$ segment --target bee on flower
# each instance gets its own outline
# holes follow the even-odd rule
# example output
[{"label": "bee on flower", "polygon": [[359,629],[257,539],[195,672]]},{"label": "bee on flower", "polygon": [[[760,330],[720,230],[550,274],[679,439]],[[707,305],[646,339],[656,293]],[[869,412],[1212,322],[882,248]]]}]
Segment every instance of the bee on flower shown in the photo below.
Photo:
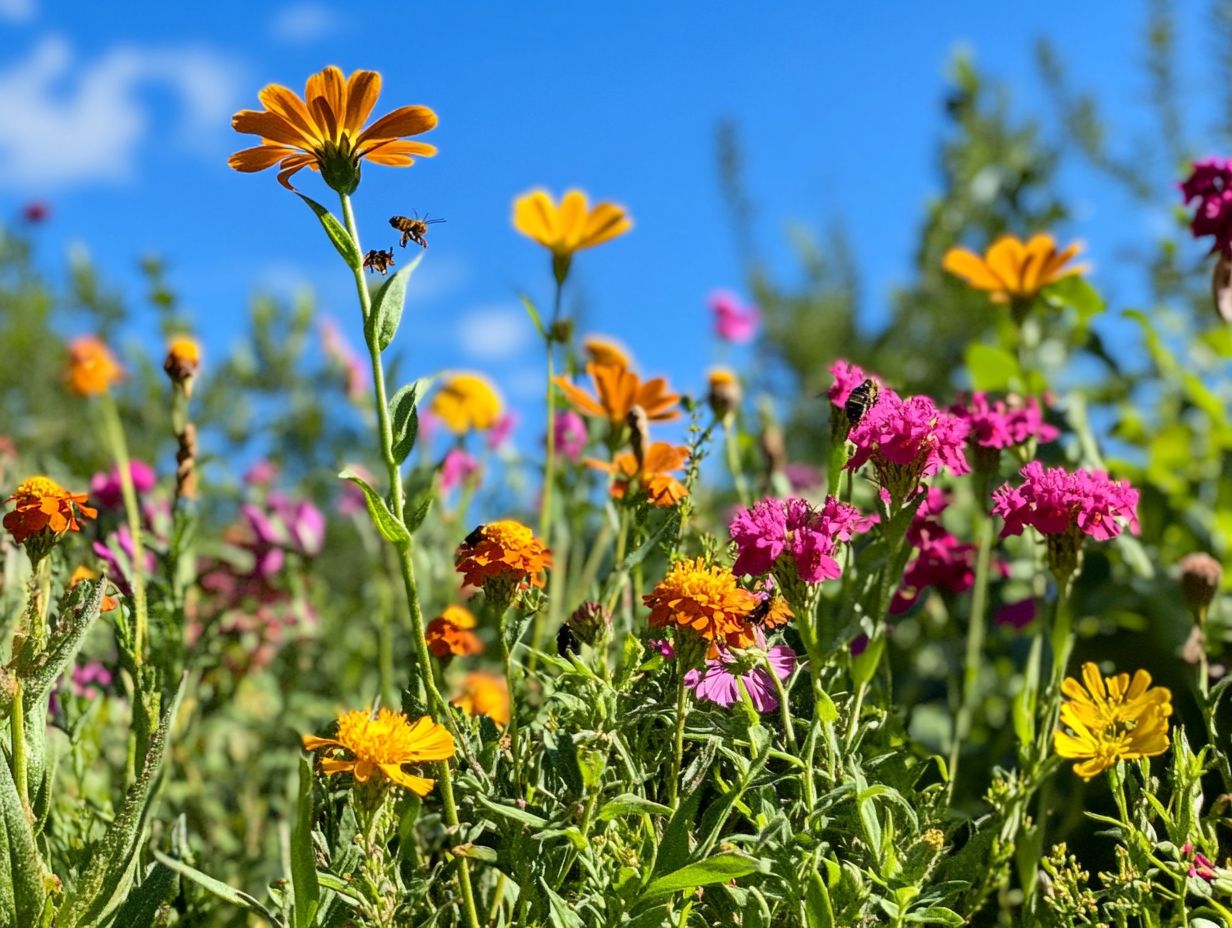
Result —
[{"label": "bee on flower", "polygon": [[454,740],[447,730],[427,716],[411,721],[404,715],[382,707],[376,714],[363,710],[343,712],[338,719],[336,738],[325,738],[306,734],[302,736],[303,749],[310,752],[329,751],[319,759],[319,769],[328,776],[349,772],[357,783],[364,784],[371,780],[386,781],[408,789],[419,796],[426,796],[433,788],[434,780],[406,771],[404,766],[449,760],[455,756]]},{"label": "bee on flower", "polygon": [[508,608],[519,591],[544,587],[546,570],[552,565],[552,553],[535,536],[530,528],[514,520],[501,520],[480,526],[466,537],[455,553],[455,565],[465,584],[482,588],[489,602],[499,614]]}]

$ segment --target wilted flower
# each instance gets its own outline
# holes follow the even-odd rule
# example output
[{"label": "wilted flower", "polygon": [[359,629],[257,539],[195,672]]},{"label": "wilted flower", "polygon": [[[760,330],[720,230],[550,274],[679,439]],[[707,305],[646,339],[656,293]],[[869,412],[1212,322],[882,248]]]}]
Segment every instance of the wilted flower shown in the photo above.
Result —
[{"label": "wilted flower", "polygon": [[14,509],[3,517],[3,525],[17,544],[24,545],[32,562],[40,560],[63,535],[69,532],[80,532],[82,520],[95,518],[98,511],[86,505],[87,495],[70,493],[49,477],[33,476],[21,483],[7,501],[14,503]]},{"label": "wilted flower", "polygon": [[673,474],[683,468],[688,461],[689,453],[687,446],[675,446],[662,442],[655,442],[646,450],[640,469],[634,452],[621,452],[610,463],[594,459],[587,459],[587,466],[615,475],[611,488],[611,495],[619,500],[625,498],[631,488],[638,493],[643,493],[652,505],[660,507],[671,507],[687,496],[687,489]]},{"label": "wilted flower", "polygon": [[471,479],[479,471],[479,463],[474,457],[464,450],[459,448],[451,448],[445,455],[441,465],[440,478],[440,487],[443,492],[447,492]]},{"label": "wilted flower", "polygon": [[[695,668],[686,672],[684,682],[698,700],[709,701],[724,707],[730,707],[741,700],[740,683],[744,687],[754,708],[761,713],[774,711],[779,705],[776,687],[769,671],[756,652],[738,655],[721,648],[719,658],[707,660],[702,668]],[[786,680],[796,668],[796,653],[785,644],[768,648],[766,658],[780,680]]]},{"label": "wilted flower", "polygon": [[581,416],[571,410],[556,411],[554,419],[555,445],[557,452],[570,461],[577,461],[585,449],[588,439],[587,429],[584,421]]},{"label": "wilted flower", "polygon": [[1232,259],[1232,161],[1220,158],[1209,158],[1195,163],[1189,177],[1179,185],[1186,204],[1198,201],[1191,223],[1191,230],[1194,237],[1212,236],[1213,240],[1211,251]]},{"label": "wilted flower", "polygon": [[511,698],[506,680],[501,676],[484,672],[473,672],[466,676],[460,691],[450,702],[469,715],[485,715],[498,725],[507,725],[511,717]]},{"label": "wilted flower", "polygon": [[754,643],[754,633],[748,617],[758,604],[755,595],[739,586],[731,570],[717,565],[707,566],[703,558],[678,560],[652,592],[643,596],[644,603],[650,607],[649,623],[652,628],[672,627],[691,630],[710,644],[711,656],[716,656],[720,645],[743,648]]},{"label": "wilted flower", "polygon": [[[95,473],[91,479],[90,488],[90,496],[104,509],[117,509],[123,505],[122,486],[119,468],[115,467],[108,473]],[[152,467],[141,460],[134,459],[130,461],[129,472],[136,494],[146,494],[153,490],[157,482],[157,477]]]},{"label": "wilted flower", "polygon": [[721,340],[736,344],[746,344],[755,338],[760,326],[760,313],[756,306],[744,304],[736,294],[726,290],[716,290],[709,295],[708,302],[714,316],[715,333]]},{"label": "wilted flower", "polygon": [[91,396],[103,393],[123,378],[123,370],[103,341],[91,336],[83,336],[73,340],[69,346],[69,358],[66,378],[70,389],[81,396]]},{"label": "wilted flower", "polygon": [[[319,767],[326,774],[351,773],[357,783],[364,783],[373,777],[384,778],[421,796],[427,795],[435,784],[432,779],[410,774],[403,769],[404,765],[448,760],[455,755],[454,740],[446,729],[427,716],[411,721],[404,715],[382,707],[375,715],[365,710],[353,710],[339,715],[337,738],[323,738],[306,734],[301,737],[305,751],[329,750],[331,755],[320,758]],[[343,751],[343,757],[335,756],[334,751]]]},{"label": "wilted flower", "polygon": [[1052,236],[1040,233],[1033,236],[1025,243],[1012,235],[1001,236],[982,257],[965,248],[957,247],[950,249],[943,258],[942,269],[965,280],[971,287],[988,292],[992,301],[998,303],[1032,299],[1045,287],[1067,276],[1084,273],[1088,268],[1084,265],[1068,265],[1082,248],[1081,243],[1074,243],[1059,252]]},{"label": "wilted flower", "polygon": [[1188,607],[1199,621],[1204,620],[1207,608],[1213,600],[1221,585],[1223,569],[1221,563],[1209,554],[1198,552],[1184,556],[1178,564],[1181,590]]},{"label": "wilted flower", "polygon": [[507,608],[516,590],[545,586],[545,571],[552,565],[552,554],[534,535],[530,528],[514,520],[502,520],[479,526],[467,537],[455,552],[455,565],[465,584],[483,588],[490,602],[500,611]]},{"label": "wilted flower", "polygon": [[578,412],[584,415],[608,420],[616,428],[623,426],[632,408],[639,405],[651,421],[672,421],[680,416],[679,410],[675,408],[680,398],[678,394],[672,393],[665,378],[654,378],[644,382],[633,372],[624,367],[591,363],[585,366],[597,393],[593,396],[564,377],[556,377],[555,381]]},{"label": "wilted flower", "polygon": [[606,637],[610,630],[612,618],[610,611],[598,602],[588,601],[582,603],[574,610],[566,621],[569,628],[579,641],[592,646]]},{"label": "wilted flower", "polygon": [[472,612],[464,606],[454,604],[446,607],[442,614],[429,622],[425,630],[425,640],[430,650],[436,657],[443,659],[454,656],[467,656],[480,653],[483,649],[483,645],[472,630],[476,627],[476,619]]},{"label": "wilted flower", "polygon": [[417,156],[433,156],[437,149],[428,143],[400,140],[435,128],[438,116],[425,106],[403,106],[364,128],[381,90],[381,76],[377,71],[357,70],[347,79],[337,67],[330,66],[308,78],[303,99],[285,86],[270,83],[258,95],[264,111],[241,110],[231,120],[235,131],[260,135],[263,144],[234,153],[227,162],[235,171],[257,172],[279,164],[278,181],[291,190],[290,178],[305,167],[320,172],[326,184],[342,194],[350,194],[359,183],[361,159],[388,166],[409,167]]},{"label": "wilted flower", "polygon": [[1130,760],[1162,754],[1168,747],[1168,717],[1172,714],[1171,693],[1166,687],[1151,687],[1151,675],[1144,670],[1137,670],[1132,678],[1126,673],[1104,678],[1094,663],[1088,662],[1082,666],[1083,682],[1071,677],[1062,682],[1062,692],[1067,697],[1060,709],[1060,726],[1054,733],[1054,745],[1058,756],[1081,761],[1074,765],[1074,772],[1087,781],[1123,759]]},{"label": "wilted flower", "polygon": [[449,430],[457,434],[463,434],[473,429],[480,430],[490,429],[496,425],[503,411],[503,403],[499,393],[491,382],[481,374],[470,372],[459,372],[449,377],[436,394],[431,405],[431,410]]}]

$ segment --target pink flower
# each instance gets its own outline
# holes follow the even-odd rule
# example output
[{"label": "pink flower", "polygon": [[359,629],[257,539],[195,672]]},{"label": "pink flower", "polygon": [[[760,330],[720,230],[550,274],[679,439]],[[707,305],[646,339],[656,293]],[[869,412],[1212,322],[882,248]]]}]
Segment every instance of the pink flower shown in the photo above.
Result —
[{"label": "pink flower", "polygon": [[[862,368],[844,359],[839,358],[828,370],[834,378],[834,382],[827,392],[830,402],[840,408],[844,407],[852,391],[870,377]],[[879,378],[871,377],[875,382],[882,386]]]},{"label": "pink flower", "polygon": [[260,459],[250,466],[243,476],[243,482],[250,487],[262,487],[270,485],[279,472],[278,465],[267,459]]},{"label": "pink flower", "polygon": [[1213,882],[1219,875],[1213,862],[1207,857],[1196,851],[1191,842],[1186,842],[1181,849],[1181,854],[1192,859],[1187,872],[1187,877],[1198,877],[1208,882]]},{"label": "pink flower", "polygon": [[461,485],[475,475],[479,468],[478,462],[472,455],[461,449],[453,448],[446,453],[441,466],[440,485],[442,492],[448,492],[454,488]]},{"label": "pink flower", "polygon": [[822,486],[823,480],[821,472],[816,468],[804,463],[793,462],[786,465],[784,472],[792,491],[796,493],[807,491]]},{"label": "pink flower", "polygon": [[675,659],[675,649],[669,640],[665,639],[651,639],[648,643],[651,648],[656,651],[665,658],[670,659]]},{"label": "pink flower", "polygon": [[325,518],[316,506],[307,500],[293,501],[280,493],[270,493],[265,510],[253,504],[245,504],[240,508],[259,544],[258,558],[275,550],[289,550],[304,556],[314,556],[322,551],[325,529]]},{"label": "pink flower", "polygon": [[1191,222],[1191,231],[1195,238],[1211,235],[1214,239],[1211,251],[1232,258],[1232,160],[1217,158],[1209,158],[1194,164],[1191,175],[1179,185],[1186,205],[1195,200],[1199,200]]},{"label": "pink flower", "polygon": [[901,505],[915,492],[922,478],[932,476],[944,468],[958,476],[970,471],[964,450],[969,427],[966,421],[938,409],[933,400],[925,395],[901,399],[893,390],[885,389],[848,435],[856,448],[847,464],[847,469],[854,470],[871,461],[877,471],[882,488],[887,490],[893,505]]},{"label": "pink flower", "polygon": [[1002,400],[990,401],[986,393],[975,392],[969,401],[952,406],[949,412],[968,422],[969,428],[968,440],[974,446],[1000,450],[1024,444],[1033,439],[1040,443],[1053,442],[1058,436],[1060,431],[1045,422],[1038,401],[1033,397],[1012,404]]},{"label": "pink flower", "polygon": [[567,459],[576,462],[582,454],[587,443],[588,436],[585,422],[580,415],[571,410],[556,413],[554,420],[555,444],[557,452]]},{"label": "pink flower", "polygon": [[[974,569],[977,552],[976,545],[962,542],[945,529],[939,518],[949,503],[948,494],[937,488],[929,488],[915,515],[906,535],[907,542],[918,551],[905,570],[902,581],[891,602],[890,614],[898,615],[912,607],[926,589],[933,588],[953,594],[960,594],[970,589],[974,582]],[[995,566],[1003,573],[1008,568],[998,561]]]},{"label": "pink flower", "polygon": [[[105,541],[95,541],[92,546],[94,553],[108,565],[107,575],[123,594],[131,597],[132,593],[129,578],[134,556],[132,537],[128,524],[124,523],[118,526],[115,532],[108,536]],[[157,566],[157,555],[147,547],[144,549],[145,561],[144,570],[147,575],[152,574]]]},{"label": "pink flower", "polygon": [[[718,659],[707,660],[703,668],[689,670],[685,675],[684,681],[698,700],[711,701],[725,708],[731,706],[742,699],[738,682],[742,682],[755,709],[762,713],[775,710],[779,704],[774,679],[761,661],[749,667],[747,660],[738,659],[723,648]],[[769,648],[767,652],[768,661],[779,680],[786,680],[796,668],[796,655],[792,649],[784,645]]]},{"label": "pink flower", "polygon": [[[119,467],[115,467],[108,473],[95,473],[90,482],[90,500],[107,509],[119,509],[123,504],[122,490]],[[142,461],[134,459],[130,461],[129,472],[137,495],[148,493],[155,487],[157,480],[156,475],[151,466]]]},{"label": "pink flower", "polygon": [[511,410],[500,417],[488,433],[487,438],[488,447],[492,450],[497,450],[508,442],[511,434],[518,421],[518,415]]},{"label": "pink flower", "polygon": [[1034,621],[1036,613],[1036,605],[1033,596],[1022,600],[1004,603],[996,613],[995,620],[997,624],[1010,627],[1016,631],[1020,631]]},{"label": "pink flower", "polygon": [[320,322],[321,344],[328,358],[345,373],[347,397],[353,401],[362,400],[367,395],[369,373],[368,364],[353,348],[334,319],[327,317]]},{"label": "pink flower", "polygon": [[113,679],[113,674],[101,662],[91,661],[84,665],[74,667],[71,672],[70,683],[74,695],[79,697],[94,698],[100,695],[101,691],[90,684],[97,684],[101,687],[109,686]]},{"label": "pink flower", "polygon": [[745,344],[756,338],[760,325],[760,311],[754,306],[744,304],[736,294],[725,290],[716,290],[709,295],[708,302],[714,315],[715,333],[721,340],[735,344]]},{"label": "pink flower", "polygon": [[774,572],[781,588],[789,595],[799,581],[812,585],[840,576],[841,570],[833,555],[837,543],[850,541],[854,534],[868,529],[873,521],[863,516],[853,507],[829,496],[820,510],[801,498],[794,497],[784,500],[766,497],[750,508],[738,510],[729,525],[729,533],[739,549],[733,573],[761,575]]},{"label": "pink flower", "polygon": [[1105,472],[1080,469],[1071,473],[1060,467],[1045,469],[1040,461],[1032,461],[1019,471],[1025,482],[1017,487],[1006,484],[994,491],[994,512],[1006,520],[1000,537],[1020,534],[1028,524],[1047,536],[1078,532],[1101,542],[1120,535],[1124,525],[1135,535],[1139,530],[1137,516],[1138,492],[1126,481],[1112,481]]}]

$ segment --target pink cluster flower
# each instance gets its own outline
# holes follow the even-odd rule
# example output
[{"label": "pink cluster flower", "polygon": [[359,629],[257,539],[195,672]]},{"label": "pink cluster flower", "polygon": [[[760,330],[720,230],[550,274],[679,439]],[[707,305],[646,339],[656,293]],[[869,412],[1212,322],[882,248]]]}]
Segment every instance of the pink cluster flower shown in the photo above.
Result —
[{"label": "pink cluster flower", "polygon": [[319,554],[323,546],[326,523],[323,515],[315,505],[307,500],[292,500],[280,493],[274,492],[269,494],[264,508],[251,504],[242,505],[241,510],[257,541],[258,555],[274,550],[289,550],[301,555],[311,557]]},{"label": "pink cluster flower", "polygon": [[1044,421],[1042,409],[1034,396],[1022,401],[990,400],[986,393],[974,392],[968,401],[954,405],[949,412],[967,421],[970,430],[968,437],[969,443],[977,447],[1001,450],[1022,445],[1032,440],[1041,443],[1054,442],[1059,435],[1059,430]]},{"label": "pink cluster flower", "polygon": [[[119,509],[123,503],[120,469],[116,467],[106,473],[100,472],[93,475],[90,485],[90,500],[104,509]],[[137,495],[145,494],[154,489],[157,481],[156,475],[151,465],[135,459],[130,461],[129,472]]]},{"label": "pink cluster flower", "polygon": [[95,698],[101,694],[101,690],[96,687],[105,687],[110,686],[113,680],[113,673],[99,661],[91,661],[83,665],[74,666],[70,676],[71,688],[75,696],[86,698]]},{"label": "pink cluster flower", "polygon": [[724,289],[712,292],[708,301],[714,315],[715,333],[721,340],[735,344],[745,344],[756,338],[760,325],[760,311],[754,306],[744,304],[737,295]]},{"label": "pink cluster flower", "polygon": [[904,400],[891,390],[881,390],[877,400],[848,435],[856,448],[847,464],[848,469],[855,470],[871,461],[877,472],[881,487],[887,491],[894,508],[900,507],[916,490],[922,478],[930,476],[945,468],[957,476],[968,473],[970,468],[963,450],[970,427],[966,421],[939,409],[930,397],[915,395]]},{"label": "pink cluster flower", "polygon": [[1020,631],[1033,622],[1036,616],[1036,604],[1033,596],[1023,599],[1004,603],[996,613],[995,620],[998,625],[1010,627],[1016,631]]},{"label": "pink cluster flower", "polygon": [[1187,871],[1187,876],[1200,878],[1208,882],[1212,882],[1220,876],[1215,867],[1213,861],[1195,849],[1191,842],[1186,842],[1181,848],[1181,854],[1190,859],[1190,864]]},{"label": "pink cluster flower", "polygon": [[832,404],[840,408],[845,405],[852,391],[868,379],[872,379],[881,386],[880,379],[876,377],[871,377],[859,366],[840,358],[835,361],[828,370],[835,380],[826,393]]},{"label": "pink cluster flower", "polygon": [[457,448],[453,448],[446,453],[441,465],[440,478],[440,489],[446,493],[470,480],[479,471],[479,463],[474,457],[464,450]]},{"label": "pink cluster flower", "polygon": [[500,417],[489,431],[487,437],[487,444],[490,450],[498,450],[508,443],[514,429],[518,422],[517,412],[509,411]]},{"label": "pink cluster flower", "polygon": [[1210,158],[1195,163],[1189,177],[1179,185],[1186,204],[1198,201],[1191,223],[1192,234],[1197,238],[1209,235],[1213,237],[1212,253],[1217,252],[1232,259],[1232,159]]},{"label": "pink cluster flower", "polygon": [[[684,677],[685,685],[690,688],[698,700],[709,701],[726,708],[741,701],[740,684],[742,683],[755,709],[762,713],[773,711],[779,706],[775,683],[764,663],[759,661],[751,666],[747,657],[738,657],[726,649],[721,649],[718,659],[707,660],[703,667],[689,670]],[[796,667],[796,653],[785,644],[769,648],[766,652],[768,661],[778,679],[786,680]]]},{"label": "pink cluster flower", "polygon": [[582,417],[572,410],[567,410],[554,415],[554,439],[557,452],[568,460],[576,462],[581,456],[585,448],[588,437],[586,424]]}]

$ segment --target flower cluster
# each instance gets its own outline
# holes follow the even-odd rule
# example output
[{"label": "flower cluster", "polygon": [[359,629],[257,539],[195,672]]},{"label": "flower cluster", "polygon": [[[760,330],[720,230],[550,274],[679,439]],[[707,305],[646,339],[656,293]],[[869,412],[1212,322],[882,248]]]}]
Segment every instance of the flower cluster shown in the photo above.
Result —
[{"label": "flower cluster", "polygon": [[1209,158],[1195,163],[1189,177],[1179,185],[1186,205],[1198,200],[1191,223],[1192,234],[1197,238],[1210,235],[1213,239],[1211,251],[1232,259],[1232,160],[1219,158]]},{"label": "flower cluster", "polygon": [[974,392],[968,400],[954,405],[949,409],[952,414],[966,421],[969,427],[968,443],[972,450],[976,471],[991,472],[997,470],[1002,450],[1052,442],[1060,435],[1058,429],[1044,421],[1043,412],[1035,397],[1028,397],[1024,400],[991,400],[984,392]]},{"label": "flower cluster", "polygon": [[[109,472],[94,473],[90,483],[90,496],[102,509],[120,509],[123,505],[121,474],[117,466]],[[142,460],[130,460],[129,472],[135,492],[140,495],[148,493],[153,490],[157,482],[157,476],[153,468]]]},{"label": "flower cluster", "polygon": [[[364,710],[353,710],[339,715],[336,738],[325,738],[304,734],[302,740],[304,750],[312,752],[330,749],[332,755],[322,757],[319,762],[320,769],[327,775],[350,773],[359,784],[374,778],[387,780],[424,797],[432,790],[434,780],[406,772],[403,765],[449,760],[455,755],[454,741],[448,731],[425,715],[412,722],[404,715],[384,707],[374,714]],[[333,751],[342,751],[342,756],[333,755]]]},{"label": "flower cluster", "polygon": [[871,379],[880,386],[879,379],[868,374],[859,366],[840,358],[828,369],[833,378],[833,382],[826,395],[834,406],[842,409],[850,398],[851,392],[867,380]]},{"label": "flower cluster", "polygon": [[[948,496],[938,488],[930,488],[907,531],[906,540],[917,552],[905,569],[902,581],[890,604],[890,614],[901,614],[912,607],[926,589],[933,588],[945,593],[960,594],[972,588],[975,576],[976,546],[962,541],[945,529],[939,517],[948,506]],[[1004,564],[997,567],[1004,572]]]},{"label": "flower cluster", "polygon": [[1151,675],[1144,670],[1137,670],[1131,679],[1127,672],[1104,678],[1094,663],[1086,662],[1082,668],[1082,682],[1072,677],[1064,679],[1062,691],[1066,698],[1060,709],[1060,726],[1054,733],[1054,746],[1059,757],[1081,761],[1074,765],[1074,772],[1087,781],[1125,758],[1129,760],[1162,754],[1169,747],[1168,718],[1172,714],[1171,693],[1166,687],[1151,686]]},{"label": "flower cluster", "polygon": [[642,601],[650,608],[649,623],[651,627],[690,629],[709,644],[709,657],[717,657],[721,646],[744,648],[754,643],[755,635],[749,617],[758,604],[754,594],[740,586],[731,570],[717,565],[708,565],[700,558],[678,560],[664,578]]},{"label": "flower cluster", "polygon": [[53,545],[67,532],[80,532],[82,520],[97,517],[97,510],[86,505],[87,495],[70,493],[49,477],[33,476],[21,483],[7,501],[14,503],[14,509],[3,517],[3,525],[17,544],[25,546],[32,562],[36,562],[48,553]]},{"label": "flower cluster", "polygon": [[534,535],[530,528],[514,520],[502,520],[480,526],[465,539],[455,553],[455,565],[465,584],[482,588],[499,612],[508,607],[517,590],[544,586],[546,569],[552,565],[552,554]]}]

